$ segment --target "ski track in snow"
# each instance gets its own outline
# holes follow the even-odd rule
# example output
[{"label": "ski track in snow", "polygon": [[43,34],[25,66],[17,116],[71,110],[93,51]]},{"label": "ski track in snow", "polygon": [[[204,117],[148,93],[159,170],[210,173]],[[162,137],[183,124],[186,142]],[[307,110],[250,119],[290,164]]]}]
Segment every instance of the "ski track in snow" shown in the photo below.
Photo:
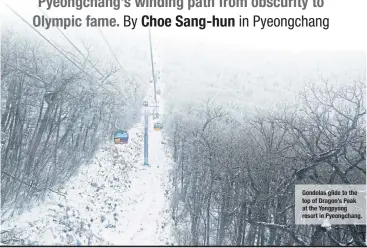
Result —
[{"label": "ski track in snow", "polygon": [[[2,230],[13,230],[16,237],[23,240],[25,245],[29,244],[38,245],[163,245],[174,244],[171,240],[168,191],[168,174],[171,163],[162,141],[162,133],[154,131],[152,117],[149,116],[149,166],[143,166],[143,150],[144,126],[142,122],[137,124],[129,130],[130,141],[125,145],[117,145],[109,143],[97,153],[92,163],[82,166],[77,174],[68,181],[60,191],[65,193],[66,197],[52,193],[48,194],[45,201],[40,205],[2,224]],[[163,111],[162,101],[159,112]]]}]

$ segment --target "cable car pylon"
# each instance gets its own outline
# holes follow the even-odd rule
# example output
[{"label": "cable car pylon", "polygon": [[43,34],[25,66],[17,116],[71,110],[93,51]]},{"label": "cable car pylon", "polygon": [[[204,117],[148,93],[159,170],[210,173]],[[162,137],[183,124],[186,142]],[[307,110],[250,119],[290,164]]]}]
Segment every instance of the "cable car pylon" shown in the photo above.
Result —
[{"label": "cable car pylon", "polygon": [[151,60],[152,74],[153,78],[154,90],[154,100],[157,106],[156,90],[156,78],[154,66],[153,52],[152,48],[151,33],[150,28],[148,28],[149,34],[149,40],[150,48]]},{"label": "cable car pylon", "polygon": [[[149,166],[149,160],[148,147],[149,149],[148,142],[148,106],[149,108],[148,104],[144,104],[145,111],[144,112],[144,166]],[[151,32],[149,27],[149,42],[151,58],[151,62],[152,72],[154,87],[154,98],[155,106],[158,106],[156,96],[156,79],[154,67],[154,63],[151,38]]]},{"label": "cable car pylon", "polygon": [[147,109],[145,106],[144,119],[144,123],[145,121],[144,128],[144,165],[147,166],[149,165],[148,158],[148,113]]}]

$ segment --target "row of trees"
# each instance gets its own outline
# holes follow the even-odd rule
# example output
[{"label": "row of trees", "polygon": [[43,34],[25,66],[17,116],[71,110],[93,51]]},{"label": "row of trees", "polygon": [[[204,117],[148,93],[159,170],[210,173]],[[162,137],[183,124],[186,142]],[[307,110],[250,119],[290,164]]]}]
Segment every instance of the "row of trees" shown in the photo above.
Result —
[{"label": "row of trees", "polygon": [[122,81],[117,79],[119,69],[111,63],[104,61],[92,61],[91,56],[93,52],[90,46],[84,46],[84,56],[68,51],[61,53],[39,41],[32,42],[27,38],[23,38],[9,31],[2,34],[1,47],[1,182],[1,199],[2,217],[7,217],[16,210],[22,209],[32,201],[42,199],[47,192],[59,193],[55,186],[62,184],[84,163],[93,155],[100,143],[104,142],[106,138],[110,138],[115,128],[127,128],[133,123],[139,111],[143,93],[138,83],[134,81]]},{"label": "row of trees", "polygon": [[365,226],[347,225],[326,227],[311,225],[294,225],[294,192],[295,184],[365,184],[366,180],[365,82],[357,82],[352,85],[336,89],[329,82],[324,82],[323,86],[310,85],[300,96],[297,106],[278,106],[276,111],[260,112],[242,119],[232,110],[216,103],[213,99],[208,99],[200,105],[188,105],[176,110],[177,106],[172,105],[166,117],[166,129],[175,162],[172,172],[173,187],[172,216],[175,223],[175,233],[178,243],[182,245],[220,245],[257,246],[300,245],[304,246],[345,245],[366,246]]}]

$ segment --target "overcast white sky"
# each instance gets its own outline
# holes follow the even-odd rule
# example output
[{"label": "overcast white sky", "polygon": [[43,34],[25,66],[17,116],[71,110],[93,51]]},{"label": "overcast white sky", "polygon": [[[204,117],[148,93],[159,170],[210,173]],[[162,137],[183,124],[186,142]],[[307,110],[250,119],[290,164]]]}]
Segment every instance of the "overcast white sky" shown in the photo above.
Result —
[{"label": "overcast white sky", "polygon": [[[264,88],[268,87],[264,82],[270,85],[275,84],[279,81],[290,80],[295,89],[300,89],[307,79],[314,80],[321,69],[324,75],[333,75],[338,74],[339,81],[347,83],[345,75],[352,80],[359,79],[366,63],[363,55],[356,53],[333,53],[342,50],[366,51],[366,29],[367,19],[364,12],[367,8],[367,0],[325,0],[325,7],[321,9],[315,9],[309,6],[307,10],[295,9],[253,9],[249,8],[225,9],[204,8],[187,11],[180,11],[172,9],[157,8],[148,10],[153,15],[159,17],[169,16],[174,17],[177,13],[185,16],[202,17],[214,14],[221,17],[249,16],[256,14],[266,17],[301,16],[302,14],[308,17],[330,17],[330,30],[301,28],[293,30],[276,28],[264,30],[249,28],[213,28],[209,27],[205,30],[194,28],[153,28],[152,32],[157,65],[164,67],[166,75],[165,79],[177,85],[178,92],[182,92],[181,86],[192,85],[184,90],[189,90],[188,94],[200,84],[207,86],[211,81],[215,81],[218,75],[222,75],[223,84],[228,84],[231,76],[240,72],[238,80],[246,89],[245,84],[250,84],[254,87]],[[121,27],[117,28],[103,28],[104,33],[123,66],[130,76],[136,76],[147,83],[151,77],[150,59],[148,37],[148,29],[140,27],[134,30]],[[82,39],[94,47],[94,59],[114,61],[112,56],[97,28],[69,28],[64,33],[80,48]],[[134,17],[139,17],[147,13],[147,9],[129,8],[122,8],[118,11],[111,9],[87,9],[83,11],[59,8],[50,10],[46,12],[50,17],[65,17],[73,15],[83,17],[87,14],[98,17],[115,17],[121,21],[122,15],[130,15]],[[4,0],[31,23],[34,15],[42,15],[37,6],[39,0]],[[3,27],[11,27],[17,31],[26,34],[34,33],[30,28],[1,4],[1,16]],[[56,29],[47,30],[37,29],[60,46],[72,49],[68,43]],[[282,50],[304,53],[297,55],[267,53],[267,51]],[[264,77],[264,81],[260,87],[259,82],[252,81],[258,77]],[[328,54],[314,51],[335,51]],[[251,81],[247,74],[251,72]],[[297,69],[291,70],[292,64]],[[265,101],[270,98],[264,95]],[[247,51],[255,52],[250,55]],[[314,52],[308,55],[307,51]]]}]

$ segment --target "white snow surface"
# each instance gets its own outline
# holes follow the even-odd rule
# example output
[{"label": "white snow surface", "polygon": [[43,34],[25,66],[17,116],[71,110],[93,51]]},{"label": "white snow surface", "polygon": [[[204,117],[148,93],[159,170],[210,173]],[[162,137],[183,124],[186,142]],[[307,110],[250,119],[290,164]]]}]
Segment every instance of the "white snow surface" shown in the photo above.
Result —
[{"label": "white snow surface", "polygon": [[[77,175],[70,179],[60,191],[65,193],[65,197],[51,192],[42,204],[2,224],[2,230],[12,230],[15,237],[25,245],[163,245],[175,244],[171,238],[169,208],[169,172],[171,164],[171,156],[166,150],[161,131],[154,131],[152,117],[149,116],[149,166],[143,166],[144,152],[144,125],[142,121],[129,130],[129,143],[124,145],[115,145],[112,140],[99,150],[91,164],[82,166]],[[160,100],[160,112],[163,112],[163,102]]]}]

